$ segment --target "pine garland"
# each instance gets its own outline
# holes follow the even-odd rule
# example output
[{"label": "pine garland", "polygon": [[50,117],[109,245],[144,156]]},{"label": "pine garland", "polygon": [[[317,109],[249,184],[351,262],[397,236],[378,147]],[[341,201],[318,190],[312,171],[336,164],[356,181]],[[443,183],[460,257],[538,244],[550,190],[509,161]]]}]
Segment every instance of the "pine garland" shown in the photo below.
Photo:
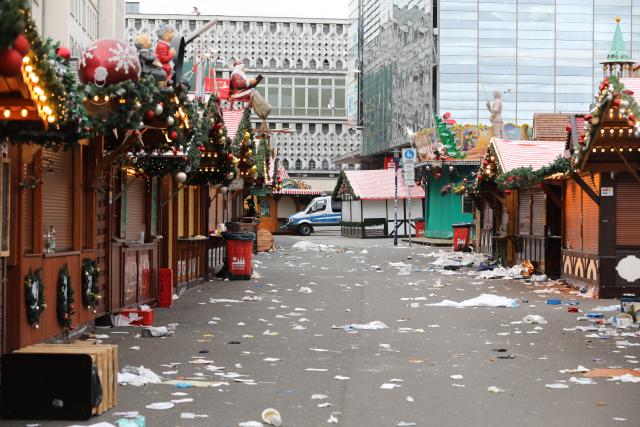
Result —
[{"label": "pine garland", "polygon": [[83,306],[94,311],[94,314],[101,298],[99,284],[99,279],[100,271],[96,260],[87,258],[82,260],[82,296]]},{"label": "pine garland", "polygon": [[568,160],[560,156],[552,163],[534,171],[531,167],[523,167],[514,169],[506,173],[502,173],[494,179],[500,190],[508,190],[534,186],[543,182],[549,176],[558,173],[568,173],[570,170],[570,164]]},{"label": "pine garland", "polygon": [[44,286],[42,278],[42,269],[38,269],[33,272],[30,269],[29,273],[25,276],[25,298],[27,318],[28,323],[38,329],[41,316],[43,310],[47,308],[47,304],[45,303]]},{"label": "pine garland", "polygon": [[74,306],[74,292],[72,286],[71,277],[66,263],[59,269],[57,288],[57,314],[58,322],[61,326],[67,328],[72,326],[72,317],[75,313]]},{"label": "pine garland", "polygon": [[[3,5],[0,9],[0,46],[13,41],[18,34],[23,33],[30,43],[29,62],[38,78],[39,84],[48,98],[53,114],[58,119],[53,123],[47,124],[46,128],[40,121],[0,120],[0,139],[7,139],[14,143],[37,143],[49,148],[58,148],[65,144],[73,145],[80,139],[88,137],[90,131],[87,115],[81,103],[81,97],[76,80],[68,62],[55,53],[60,43],[54,43],[51,39],[43,40],[40,36],[37,28],[31,17],[31,9],[24,0],[10,0],[8,5]],[[6,33],[1,28],[7,28]],[[6,21],[12,18],[12,22]]]}]

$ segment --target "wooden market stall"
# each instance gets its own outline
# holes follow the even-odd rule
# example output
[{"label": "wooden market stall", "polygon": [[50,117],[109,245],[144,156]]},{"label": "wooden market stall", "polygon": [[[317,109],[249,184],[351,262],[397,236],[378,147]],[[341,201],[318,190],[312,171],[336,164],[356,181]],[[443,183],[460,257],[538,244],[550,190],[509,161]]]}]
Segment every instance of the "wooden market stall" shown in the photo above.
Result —
[{"label": "wooden market stall", "polygon": [[479,187],[479,221],[481,225],[480,251],[496,259],[500,259],[510,266],[529,259],[538,272],[556,276],[560,274],[561,218],[561,209],[560,188],[557,181],[545,180],[549,175],[567,170],[568,162],[563,158],[566,141],[511,141],[492,138],[478,175]]},{"label": "wooden market stall", "polygon": [[[19,63],[4,62],[0,74],[0,138],[3,142],[0,157],[0,350],[4,352],[81,330],[106,308],[98,296],[105,288],[104,275],[93,275],[94,261],[100,252],[96,226],[101,217],[97,205],[99,198],[92,188],[96,159],[96,153],[84,137],[88,134],[84,128],[82,108],[73,108],[81,103],[75,80],[70,77],[69,50],[41,39],[27,9],[18,12],[19,19],[23,20],[20,34],[3,33],[0,38],[15,37],[14,46]],[[7,9],[8,15],[16,10]]]},{"label": "wooden market stall", "polygon": [[[364,238],[375,237],[389,237],[394,235],[394,214],[395,210],[394,197],[394,169],[385,169],[381,170],[360,170],[342,171],[332,197],[341,201],[342,205],[341,233],[343,236]],[[397,229],[399,237],[415,233],[415,219],[423,217],[425,192],[417,185],[410,190],[404,183],[399,172],[398,183]],[[411,202],[409,202],[409,191],[411,191]]]},{"label": "wooden market stall", "polygon": [[640,113],[640,78],[618,78],[614,74],[604,80],[597,94],[597,104],[585,118],[587,122],[586,133],[575,148],[573,167],[577,172],[564,182],[564,243],[562,253],[563,277],[590,285],[601,298],[618,297],[625,293],[640,294],[640,229],[637,225],[637,216],[640,209],[640,132],[637,127],[636,114]]}]

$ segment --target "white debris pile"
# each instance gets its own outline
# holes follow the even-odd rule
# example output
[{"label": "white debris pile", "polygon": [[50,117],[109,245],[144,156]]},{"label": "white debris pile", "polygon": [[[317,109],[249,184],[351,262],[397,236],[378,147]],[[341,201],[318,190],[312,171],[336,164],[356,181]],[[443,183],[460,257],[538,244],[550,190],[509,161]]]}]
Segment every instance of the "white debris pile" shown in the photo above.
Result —
[{"label": "white debris pile", "polygon": [[389,262],[390,266],[394,268],[398,269],[398,271],[397,275],[410,275],[411,273],[412,268],[412,264],[408,264],[403,262],[399,262],[393,263],[395,262]]},{"label": "white debris pile", "polygon": [[327,245],[307,240],[303,240],[295,243],[292,247],[299,250],[304,251],[327,252],[336,252],[337,248],[332,245]]},{"label": "white debris pile", "polygon": [[142,366],[138,367],[130,366],[124,366],[118,376],[118,384],[125,385],[142,386],[148,384],[157,384],[161,383],[161,378],[152,371]]},{"label": "white debris pile", "polygon": [[483,294],[479,296],[471,299],[458,302],[446,299],[438,303],[426,304],[427,306],[444,307],[464,308],[465,307],[496,307],[515,308],[519,306],[517,300],[507,297],[490,294]]},{"label": "white debris pile", "polygon": [[437,259],[429,264],[435,267],[442,269],[450,268],[477,267],[486,260],[486,256],[478,253],[471,253],[459,252],[440,250],[440,251],[431,253],[430,256]]},{"label": "white debris pile", "polygon": [[347,331],[356,330],[380,330],[388,328],[386,324],[381,321],[376,320],[365,324],[350,324],[339,326],[332,325],[332,329],[343,329]]}]

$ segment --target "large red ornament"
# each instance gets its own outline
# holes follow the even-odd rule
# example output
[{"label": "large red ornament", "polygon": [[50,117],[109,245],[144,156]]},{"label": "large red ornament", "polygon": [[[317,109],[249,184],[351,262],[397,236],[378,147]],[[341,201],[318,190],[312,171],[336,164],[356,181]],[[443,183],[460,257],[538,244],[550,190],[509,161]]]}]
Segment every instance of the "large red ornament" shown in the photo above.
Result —
[{"label": "large red ornament", "polygon": [[138,81],[140,76],[141,68],[137,53],[133,48],[126,43],[111,39],[102,39],[96,41],[85,50],[78,61],[78,76],[81,82],[86,84],[93,83],[98,87],[106,86],[129,80]]},{"label": "large red ornament", "polygon": [[173,130],[168,133],[168,135],[169,139],[173,141],[177,140],[178,138],[178,132],[175,130]]},{"label": "large red ornament", "polygon": [[25,35],[21,34],[15,38],[13,45],[13,48],[19,52],[22,56],[24,56],[28,54],[30,48],[30,44],[28,40]]},{"label": "large red ornament", "polygon": [[234,157],[235,156],[231,153],[228,153],[227,156],[227,160],[232,161]]},{"label": "large red ornament", "polygon": [[23,57],[17,50],[13,49],[5,49],[0,51],[0,75],[9,76],[13,76],[20,73],[22,62]]},{"label": "large red ornament", "polygon": [[63,46],[61,46],[56,49],[56,54],[62,58],[66,61],[67,61],[70,59],[71,55],[71,51],[67,48]]},{"label": "large red ornament", "polygon": [[145,120],[149,121],[154,119],[155,117],[155,112],[151,110],[148,110],[145,114]]}]

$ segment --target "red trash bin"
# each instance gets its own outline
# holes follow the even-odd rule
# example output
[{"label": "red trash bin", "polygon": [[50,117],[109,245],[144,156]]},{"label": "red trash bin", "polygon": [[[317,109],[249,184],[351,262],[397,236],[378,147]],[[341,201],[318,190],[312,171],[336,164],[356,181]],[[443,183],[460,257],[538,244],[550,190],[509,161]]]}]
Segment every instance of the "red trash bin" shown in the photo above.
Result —
[{"label": "red trash bin", "polygon": [[471,223],[458,223],[456,224],[452,224],[453,230],[453,245],[454,251],[460,251],[469,246],[470,238],[470,232],[472,225]]},{"label": "red trash bin", "polygon": [[255,238],[255,234],[251,233],[239,233],[223,233],[223,237],[226,239],[227,261],[229,276],[229,280],[250,280],[252,272],[252,243]]},{"label": "red trash bin", "polygon": [[424,235],[425,227],[425,223],[424,219],[420,218],[415,220],[415,225],[416,237],[421,237]]}]

